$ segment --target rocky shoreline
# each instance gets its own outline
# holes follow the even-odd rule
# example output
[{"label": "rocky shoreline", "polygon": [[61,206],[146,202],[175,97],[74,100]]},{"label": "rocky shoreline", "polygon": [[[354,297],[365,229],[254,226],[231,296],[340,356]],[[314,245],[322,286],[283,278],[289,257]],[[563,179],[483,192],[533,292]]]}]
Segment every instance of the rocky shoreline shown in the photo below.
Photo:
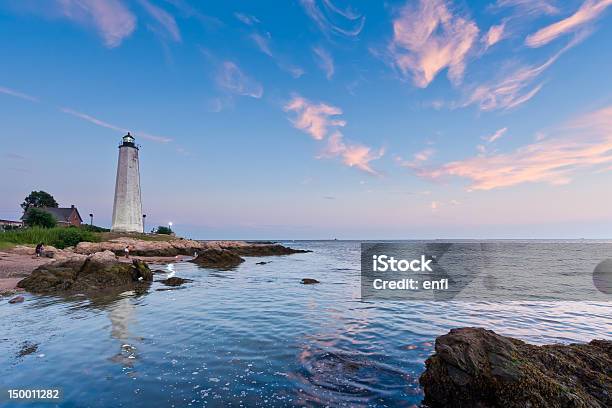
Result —
[{"label": "rocky shoreline", "polygon": [[[152,281],[152,274],[146,262],[164,263],[193,258],[193,262],[202,267],[224,269],[234,268],[244,261],[243,256],[277,256],[311,251],[293,249],[274,243],[249,243],[241,241],[196,241],[184,239],[165,241],[147,241],[130,238],[119,238],[99,243],[81,242],[77,246],[61,250],[47,246],[43,257],[35,257],[33,248],[19,245],[9,253],[1,253],[3,259],[11,259],[15,268],[9,268],[0,275],[1,293],[12,294],[20,288],[35,293],[54,293],[91,292],[109,288],[133,286]],[[130,258],[125,258],[124,248],[129,247]]]},{"label": "rocky shoreline", "polygon": [[587,344],[557,344],[540,346],[532,345],[516,339],[499,335],[488,329],[467,327],[455,329],[436,339],[435,352],[426,362],[426,370],[419,379],[425,394],[423,405],[430,408],[454,407],[509,408],[540,407],[612,407],[612,340],[594,340]]}]

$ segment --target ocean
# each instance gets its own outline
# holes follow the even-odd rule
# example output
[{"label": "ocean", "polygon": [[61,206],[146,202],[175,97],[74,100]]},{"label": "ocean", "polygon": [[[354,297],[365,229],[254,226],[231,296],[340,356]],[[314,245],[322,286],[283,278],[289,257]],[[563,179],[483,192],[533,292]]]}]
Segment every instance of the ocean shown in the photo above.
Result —
[{"label": "ocean", "polygon": [[[434,301],[362,299],[360,281],[360,241],[298,241],[281,243],[314,252],[279,257],[249,258],[234,270],[203,269],[189,262],[151,266],[160,272],[156,280],[174,275],[194,281],[170,290],[155,282],[148,291],[91,299],[79,295],[67,298],[27,295],[25,304],[16,305],[0,302],[0,390],[26,388],[62,389],[61,407],[95,407],[350,406],[412,406],[424,398],[417,380],[424,369],[424,360],[433,352],[435,338],[455,327],[480,326],[536,344],[580,342],[612,337],[612,303],[597,301]],[[35,352],[20,356],[23,345],[37,345]],[[301,285],[301,278],[316,278],[320,284]],[[10,403],[1,399],[3,406],[27,407],[28,403]]]}]

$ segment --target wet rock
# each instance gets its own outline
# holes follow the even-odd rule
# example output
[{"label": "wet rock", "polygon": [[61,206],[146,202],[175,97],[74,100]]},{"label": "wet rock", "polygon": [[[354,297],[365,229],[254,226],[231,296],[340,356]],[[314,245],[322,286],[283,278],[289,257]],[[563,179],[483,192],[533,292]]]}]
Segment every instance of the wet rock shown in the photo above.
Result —
[{"label": "wet rock", "polygon": [[303,278],[301,281],[301,283],[306,285],[309,284],[316,284],[321,283],[318,280],[310,278]]},{"label": "wet rock", "polygon": [[12,304],[21,303],[25,301],[25,300],[24,296],[16,296],[8,301],[8,303]]},{"label": "wet rock", "polygon": [[200,266],[212,268],[233,268],[244,262],[244,259],[242,258],[233,251],[225,249],[208,249],[199,253],[197,257],[190,261]]},{"label": "wet rock", "polygon": [[179,286],[185,283],[192,282],[192,280],[178,277],[170,277],[170,278],[163,280],[157,281],[167,286]]},{"label": "wet rock", "polygon": [[16,286],[35,293],[49,293],[69,291],[89,292],[109,288],[131,285],[140,281],[149,282],[153,280],[153,274],[145,262],[137,260],[130,262],[120,262],[111,251],[105,251],[88,256],[76,255],[64,260],[60,260],[41,266],[34,270],[30,276],[20,281]]},{"label": "wet rock", "polygon": [[35,353],[38,349],[38,344],[29,342],[28,343],[27,341],[23,343],[21,348],[17,355],[18,358],[24,357],[24,356]]},{"label": "wet rock", "polygon": [[307,253],[313,251],[307,250],[295,249],[291,248],[278,244],[268,245],[270,244],[252,244],[250,245],[246,245],[229,247],[225,247],[225,249],[228,249],[237,254],[241,256],[271,256],[286,255],[298,253]]},{"label": "wet rock", "polygon": [[432,408],[445,407],[504,407],[508,408],[531,407],[612,407],[612,341],[594,340],[587,344],[552,345],[536,346],[480,328],[461,328],[451,330],[448,334],[438,337],[435,344],[435,353],[426,362],[426,370],[419,380],[425,392],[424,405]]}]

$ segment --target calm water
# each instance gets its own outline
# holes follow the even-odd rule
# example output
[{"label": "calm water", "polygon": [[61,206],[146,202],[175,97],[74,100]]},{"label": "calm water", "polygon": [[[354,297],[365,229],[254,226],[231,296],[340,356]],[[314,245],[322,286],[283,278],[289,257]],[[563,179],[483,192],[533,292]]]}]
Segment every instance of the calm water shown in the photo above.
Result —
[{"label": "calm water", "polygon": [[[78,296],[69,300],[28,295],[25,304],[9,305],[4,298],[0,304],[0,388],[61,387],[64,391],[63,407],[238,406],[338,405],[351,406],[408,406],[419,403],[423,395],[417,381],[424,368],[424,360],[432,351],[435,337],[459,326],[482,326],[535,343],[588,341],[593,338],[611,338],[611,304],[586,302],[540,302],[472,303],[454,302],[360,301],[359,242],[299,242],[286,244],[315,251],[283,257],[250,258],[234,271],[222,271],[200,268],[187,262],[153,267],[166,272],[155,276],[157,280],[174,275],[195,280],[176,290],[156,291],[164,286],[155,282],[146,294],[124,293],[117,297],[92,301]],[[37,352],[18,358],[18,353],[25,341],[38,344]],[[301,278],[318,278],[320,285],[300,285]],[[265,265],[255,265],[262,260],[271,262]]]}]

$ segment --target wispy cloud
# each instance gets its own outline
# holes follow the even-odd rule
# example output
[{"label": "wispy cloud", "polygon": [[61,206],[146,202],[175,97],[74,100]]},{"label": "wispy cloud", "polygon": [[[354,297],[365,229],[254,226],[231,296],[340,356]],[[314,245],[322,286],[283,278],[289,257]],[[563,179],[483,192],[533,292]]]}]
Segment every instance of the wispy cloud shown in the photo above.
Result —
[{"label": "wispy cloud", "polygon": [[612,5],[612,0],[586,0],[576,12],[567,18],[541,29],[527,37],[525,43],[531,47],[539,47],[549,43],[558,37],[570,32],[577,30],[598,17],[608,6]]},{"label": "wispy cloud", "polygon": [[545,0],[498,0],[493,7],[497,9],[508,7],[515,8],[520,15],[529,15],[533,16],[538,15],[553,15],[558,13],[559,9],[551,1]]},{"label": "wispy cloud", "polygon": [[286,112],[296,112],[296,117],[292,120],[293,126],[311,135],[315,140],[321,140],[325,138],[331,130],[347,125],[345,120],[333,118],[342,114],[342,109],[323,103],[313,103],[303,97],[295,96],[283,107]]},{"label": "wispy cloud", "polygon": [[333,34],[348,37],[355,37],[359,35],[363,28],[365,23],[365,17],[349,9],[342,10],[333,4],[331,0],[300,0],[300,3],[308,16],[312,19],[322,32],[327,35]]},{"label": "wispy cloud", "polygon": [[[63,106],[60,110],[65,113],[89,122],[98,126],[113,130],[122,133],[127,133],[129,130],[125,128],[114,125],[99,119],[92,116]],[[149,133],[137,131],[138,132],[133,132],[137,138],[138,137],[156,142],[163,143],[167,143],[172,141],[172,138],[163,137],[149,134]]]},{"label": "wispy cloud", "polygon": [[260,51],[271,58],[276,64],[279,68],[291,74],[295,78],[299,78],[304,74],[304,70],[301,68],[292,64],[288,63],[284,57],[277,55],[272,49],[272,39],[270,34],[271,33],[267,32],[263,34],[257,33],[251,34],[250,37]]},{"label": "wispy cloud", "polygon": [[485,47],[488,48],[492,46],[500,41],[504,38],[505,23],[502,23],[498,25],[491,26],[486,35],[484,36],[483,41],[485,43]]},{"label": "wispy cloud", "polygon": [[294,127],[310,135],[316,140],[322,140],[327,138],[326,144],[318,158],[330,158],[339,157],[344,165],[354,167],[370,174],[379,175],[379,173],[371,167],[370,162],[381,158],[385,153],[383,148],[376,150],[359,143],[345,141],[340,129],[346,125],[346,121],[336,118],[343,113],[340,108],[324,103],[314,103],[300,96],[295,95],[284,107],[285,112],[293,112],[297,115],[291,120]]},{"label": "wispy cloud", "polygon": [[0,93],[11,96],[26,100],[33,102],[39,102],[39,100],[37,97],[29,95],[25,93],[14,90],[9,88],[3,87],[0,86]]},{"label": "wispy cloud", "polygon": [[329,80],[333,77],[335,70],[334,62],[332,56],[324,48],[320,47],[313,47],[313,52],[316,58],[317,65],[325,72],[327,80]]},{"label": "wispy cloud", "polygon": [[415,169],[420,169],[423,165],[426,162],[436,153],[435,149],[431,148],[427,148],[422,150],[415,153],[410,160],[405,160],[400,157],[396,157],[396,161],[400,166]]},{"label": "wispy cloud", "polygon": [[229,61],[224,61],[221,65],[217,75],[217,84],[227,91],[238,95],[247,96],[260,99],[263,95],[263,88],[261,84],[248,76],[233,62]]},{"label": "wispy cloud", "polygon": [[235,18],[247,25],[252,26],[260,22],[260,21],[257,17],[249,15],[242,13],[238,12],[234,13]]},{"label": "wispy cloud", "polygon": [[469,190],[488,190],[513,186],[524,183],[542,182],[554,185],[568,184],[579,170],[605,170],[612,162],[612,105],[604,108],[582,116],[555,130],[554,135],[519,148],[512,152],[483,156],[479,156],[449,163],[435,169],[421,170],[420,175],[427,178],[436,179],[449,176],[457,176],[471,180]]},{"label": "wispy cloud", "polygon": [[389,46],[389,51],[394,64],[399,69],[403,75],[411,76],[415,85],[422,88],[426,88],[441,70],[448,68],[448,77],[455,83],[460,82],[465,69],[469,53],[478,35],[479,30],[475,23],[467,17],[453,14],[444,0],[420,0],[417,5],[410,2],[400,9],[398,16],[393,22],[394,37]]},{"label": "wispy cloud", "polygon": [[152,18],[156,20],[159,25],[167,32],[174,41],[179,42],[181,41],[181,34],[175,19],[171,14],[147,0],[139,0],[140,3]]},{"label": "wispy cloud", "polygon": [[67,18],[81,24],[95,27],[107,47],[112,48],[119,46],[124,39],[132,34],[136,27],[136,16],[119,0],[56,0],[62,14]]},{"label": "wispy cloud", "polygon": [[271,38],[269,33],[265,36],[258,33],[253,33],[250,37],[257,46],[261,52],[271,57],[273,57],[274,56],[271,50],[270,44],[270,40]]},{"label": "wispy cloud", "polygon": [[497,131],[490,135],[481,138],[489,143],[492,143],[504,136],[508,129],[509,128],[505,127],[497,130]]},{"label": "wispy cloud", "polygon": [[534,66],[525,66],[517,69],[504,77],[498,78],[486,84],[476,86],[470,92],[466,100],[459,106],[467,106],[473,104],[478,105],[481,110],[486,111],[501,109],[512,109],[532,99],[541,89],[544,83],[540,82],[536,82],[537,78],[547,69],[565,52],[582,40],[583,36],[577,36],[566,46],[540,65]]},{"label": "wispy cloud", "polygon": [[4,155],[7,158],[13,160],[17,160],[21,161],[22,160],[26,160],[26,157],[23,156],[19,154],[9,152]]}]

